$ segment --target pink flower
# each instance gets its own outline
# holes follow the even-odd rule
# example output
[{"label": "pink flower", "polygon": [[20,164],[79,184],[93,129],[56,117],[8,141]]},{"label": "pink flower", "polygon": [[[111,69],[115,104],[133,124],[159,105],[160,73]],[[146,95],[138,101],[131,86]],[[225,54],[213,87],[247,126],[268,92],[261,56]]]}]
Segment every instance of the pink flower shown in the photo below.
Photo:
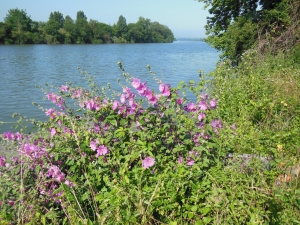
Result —
[{"label": "pink flower", "polygon": [[64,113],[56,111],[57,110],[51,109],[49,109],[45,111],[45,114],[51,118],[51,119],[55,119],[57,116],[64,115]]},{"label": "pink flower", "polygon": [[120,106],[120,103],[116,100],[114,100],[112,105],[112,109],[115,110]]},{"label": "pink flower", "polygon": [[100,128],[99,124],[94,124],[94,132],[99,133],[100,129]]},{"label": "pink flower", "polygon": [[200,113],[198,116],[199,121],[202,121],[206,116],[206,114],[204,113]]},{"label": "pink flower", "polygon": [[194,160],[189,157],[186,164],[189,166],[192,166],[194,164]]},{"label": "pink flower", "polygon": [[86,102],[86,108],[93,111],[98,110],[96,111],[100,110],[100,106],[96,100],[92,99],[88,100]]},{"label": "pink flower", "polygon": [[72,91],[72,98],[80,98],[82,94],[82,90],[78,89],[79,90],[75,89]]},{"label": "pink flower", "polygon": [[147,88],[146,83],[140,83],[140,86],[137,88],[136,89],[141,96],[145,96],[145,91],[148,90],[148,86]]},{"label": "pink flower", "polygon": [[178,164],[181,164],[183,161],[183,157],[179,157],[178,160]]},{"label": "pink flower", "polygon": [[213,129],[218,128],[222,128],[222,123],[220,119],[214,119],[211,123],[212,128],[215,128]]},{"label": "pink flower", "polygon": [[57,106],[62,107],[62,106],[65,102],[62,98],[61,96],[55,94],[50,92],[50,93],[47,94],[47,96],[48,100],[53,101],[51,102],[56,103]]},{"label": "pink flower", "polygon": [[6,163],[6,157],[4,156],[0,156],[0,165],[1,167],[5,167]]},{"label": "pink flower", "polygon": [[149,167],[152,167],[155,163],[155,158],[153,158],[149,156],[147,157],[143,160],[142,161],[142,167],[146,169]]},{"label": "pink flower", "polygon": [[176,101],[176,103],[181,105],[183,103],[183,99],[182,98],[178,98]]},{"label": "pink flower", "polygon": [[206,100],[210,97],[209,96],[208,94],[201,94],[200,97],[201,99]]},{"label": "pink flower", "polygon": [[210,102],[210,107],[211,109],[215,109],[217,104],[216,101],[216,99],[212,99]]},{"label": "pink flower", "polygon": [[134,78],[132,82],[132,86],[136,89],[138,89],[139,88],[141,84],[140,79],[136,78]]},{"label": "pink flower", "polygon": [[97,152],[96,156],[97,158],[101,155],[105,155],[109,153],[108,149],[103,145],[101,145],[97,148]]},{"label": "pink flower", "polygon": [[69,90],[69,87],[65,85],[62,85],[60,89],[61,91],[66,92]]},{"label": "pink flower", "polygon": [[61,170],[56,165],[52,165],[49,169],[47,175],[48,177],[52,177],[53,178],[58,182],[62,182],[64,180],[65,176],[65,174],[61,172]]},{"label": "pink flower", "polygon": [[192,112],[196,110],[196,105],[193,103],[188,103],[185,108],[186,111],[188,112]]},{"label": "pink flower", "polygon": [[126,99],[125,94],[121,94],[120,98],[120,102],[123,103],[125,103]]},{"label": "pink flower", "polygon": [[50,130],[51,136],[54,136],[56,133],[56,129],[55,128],[51,128]]},{"label": "pink flower", "polygon": [[3,136],[4,138],[5,139],[10,140],[14,140],[15,139],[15,135],[10,131],[11,132],[4,132]]},{"label": "pink flower", "polygon": [[152,95],[149,99],[148,97],[149,102],[154,105],[155,104],[157,103],[158,99],[156,95]]},{"label": "pink flower", "polygon": [[90,142],[90,146],[93,151],[95,151],[97,148],[97,144],[98,146],[99,142],[96,138],[95,140]]},{"label": "pink flower", "polygon": [[170,96],[170,92],[171,94],[170,89],[170,84],[162,84],[162,82],[159,86],[159,89],[162,94],[162,95],[167,97]]},{"label": "pink flower", "polygon": [[75,186],[73,182],[67,179],[64,183],[65,184],[70,187],[74,187]]},{"label": "pink flower", "polygon": [[129,99],[129,103],[130,107],[134,110],[137,108],[137,104],[135,103],[134,99]]},{"label": "pink flower", "polygon": [[200,102],[199,105],[198,105],[200,110],[204,110],[208,109],[208,107],[206,101],[205,102],[204,100]]},{"label": "pink flower", "polygon": [[7,202],[11,207],[15,205],[15,201],[11,200],[7,200]]},{"label": "pink flower", "polygon": [[234,124],[230,127],[234,130],[236,130],[236,124]]}]

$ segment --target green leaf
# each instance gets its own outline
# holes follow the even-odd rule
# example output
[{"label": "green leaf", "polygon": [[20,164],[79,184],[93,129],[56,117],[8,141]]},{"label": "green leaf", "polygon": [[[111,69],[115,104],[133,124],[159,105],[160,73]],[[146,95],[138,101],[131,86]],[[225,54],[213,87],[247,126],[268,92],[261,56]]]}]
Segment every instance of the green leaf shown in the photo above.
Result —
[{"label": "green leaf", "polygon": [[124,178],[125,182],[129,184],[129,179],[127,175],[125,175]]},{"label": "green leaf", "polygon": [[196,212],[198,208],[195,204],[191,209],[191,211]]},{"label": "green leaf", "polygon": [[188,218],[191,219],[194,217],[194,213],[192,212],[188,212]]},{"label": "green leaf", "polygon": [[41,217],[41,221],[43,225],[46,225],[46,219],[45,215],[42,215]]},{"label": "green leaf", "polygon": [[203,208],[200,210],[202,214],[202,216],[204,216],[210,212],[211,210],[211,208],[210,207],[207,207]]}]

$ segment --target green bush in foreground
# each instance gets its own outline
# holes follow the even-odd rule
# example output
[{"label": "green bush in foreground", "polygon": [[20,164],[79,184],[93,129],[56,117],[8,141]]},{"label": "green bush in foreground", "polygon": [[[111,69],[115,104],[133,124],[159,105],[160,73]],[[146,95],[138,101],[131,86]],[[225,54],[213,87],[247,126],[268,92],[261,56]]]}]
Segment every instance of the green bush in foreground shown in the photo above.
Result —
[{"label": "green bush in foreground", "polygon": [[[49,100],[57,105],[57,109],[43,109],[50,119],[46,122],[35,122],[39,131],[30,135],[8,132],[4,133],[4,139],[13,143],[19,155],[11,158],[6,155],[0,156],[0,212],[1,224],[231,224],[294,224],[298,223],[300,202],[297,180],[287,175],[277,177],[282,172],[275,167],[270,171],[262,169],[262,163],[255,158],[247,163],[236,161],[226,163],[225,157],[228,152],[233,152],[240,143],[240,135],[245,129],[239,120],[234,124],[238,116],[234,117],[230,120],[224,105],[224,95],[218,95],[219,101],[201,92],[204,85],[204,80],[197,85],[192,81],[188,84],[180,83],[176,89],[154,78],[159,84],[160,94],[156,94],[137,78],[130,77],[119,63],[126,81],[133,87],[134,91],[124,85],[119,100],[110,100],[104,92],[92,83],[91,91],[65,84],[58,89],[58,93],[46,92]],[[189,102],[183,94],[188,87],[197,97],[197,103]],[[77,110],[70,108],[66,103],[69,98],[77,100]],[[254,145],[253,153],[259,153],[260,147],[257,152]],[[142,97],[136,98],[136,93]]]}]

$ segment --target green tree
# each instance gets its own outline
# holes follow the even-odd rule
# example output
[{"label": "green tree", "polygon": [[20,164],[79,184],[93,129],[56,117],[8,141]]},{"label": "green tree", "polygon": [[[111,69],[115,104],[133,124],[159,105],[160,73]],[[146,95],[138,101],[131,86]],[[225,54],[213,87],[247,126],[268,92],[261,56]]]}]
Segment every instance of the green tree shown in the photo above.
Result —
[{"label": "green tree", "polygon": [[150,19],[146,19],[143,17],[139,17],[139,19],[137,23],[136,24],[138,29],[141,34],[141,38],[140,38],[139,42],[147,43],[151,42],[151,21]]},{"label": "green tree", "polygon": [[121,37],[126,38],[127,33],[128,29],[126,21],[126,18],[121,15],[120,15],[118,20],[117,25],[118,36]]},{"label": "green tree", "polygon": [[45,26],[44,29],[46,32],[48,36],[47,37],[47,43],[57,43],[61,41],[61,37],[58,31],[60,29],[60,25],[59,22],[53,19],[49,19],[49,20]]},{"label": "green tree", "polygon": [[14,41],[14,43],[21,44],[27,43],[26,42],[26,37],[25,33],[29,31],[31,31],[32,21],[25,11],[24,10],[20,10],[16,8],[17,9],[10,9],[4,20],[4,21],[12,31],[12,37]]},{"label": "green tree", "polygon": [[95,43],[110,43],[111,41],[111,35],[112,31],[111,26],[104,23],[99,22],[95,20],[90,20],[89,22],[89,26],[91,30],[92,36],[92,42]]},{"label": "green tree", "polygon": [[206,32],[209,37],[205,40],[217,49],[223,52],[223,57],[228,58],[237,63],[242,53],[249,49],[258,37],[258,30],[262,30],[262,32],[269,32],[272,26],[284,23],[284,24],[288,24],[288,12],[289,4],[287,0],[228,0],[224,1],[216,0],[198,0],[199,2],[203,2],[211,15],[207,19]]},{"label": "green tree", "polygon": [[68,15],[65,17],[63,29],[67,32],[65,36],[65,41],[63,41],[67,44],[75,43],[75,24],[73,19]]},{"label": "green tree", "polygon": [[129,42],[133,43],[137,43],[141,42],[142,38],[142,34],[140,30],[139,31],[138,27],[136,23],[129,23],[128,26],[128,32],[127,37]]},{"label": "green tree", "polygon": [[54,11],[53,14],[51,11],[49,18],[49,20],[54,20],[58,22],[59,23],[59,27],[62,28],[64,25],[64,20],[65,20],[63,16],[63,14],[58,11]]},{"label": "green tree", "polygon": [[172,32],[168,27],[157,22],[152,22],[151,25],[151,42],[158,43],[164,43],[173,42],[174,38],[174,36]]},{"label": "green tree", "polygon": [[87,43],[91,43],[90,36],[91,38],[91,31],[88,23],[87,18],[84,13],[83,11],[78,11],[76,20],[75,25],[76,43],[81,44]]},{"label": "green tree", "polygon": [[3,23],[4,22],[0,22],[0,44],[8,44],[12,42],[11,37],[11,31],[7,24]]}]

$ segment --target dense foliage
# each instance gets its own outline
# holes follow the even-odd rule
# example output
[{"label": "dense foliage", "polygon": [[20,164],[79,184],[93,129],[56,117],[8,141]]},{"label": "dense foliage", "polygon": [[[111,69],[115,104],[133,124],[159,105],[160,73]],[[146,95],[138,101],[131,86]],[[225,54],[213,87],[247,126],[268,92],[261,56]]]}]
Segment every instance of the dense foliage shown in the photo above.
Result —
[{"label": "dense foliage", "polygon": [[69,16],[64,17],[63,14],[57,11],[50,13],[49,20],[46,22],[41,22],[33,21],[30,17],[24,10],[16,9],[12,9],[7,12],[4,22],[0,22],[0,44],[39,44],[43,43],[52,44],[79,44],[92,43],[96,44],[105,43],[164,43],[173,42],[174,36],[172,32],[168,27],[157,22],[152,22],[148,19],[140,17],[136,23],[126,24],[126,18],[121,15],[119,18],[117,23],[111,26],[91,19],[88,21],[86,16],[82,10],[77,12],[76,20],[74,20]]},{"label": "dense foliage", "polygon": [[[295,17],[299,17],[299,1],[295,0],[291,1],[287,0],[241,0],[229,0],[225,1],[213,0],[197,0],[200,2],[204,2],[209,10],[210,16],[207,21],[206,29],[208,37],[205,40],[223,53],[223,58],[231,59],[233,63],[237,63],[243,53],[253,46],[259,44],[262,49],[268,48],[267,43],[275,41],[282,33],[287,32],[295,34],[296,29],[291,30],[293,22],[298,21]],[[285,38],[286,42],[289,38],[291,42],[296,41],[296,36]],[[297,26],[295,23],[295,29]]]}]

